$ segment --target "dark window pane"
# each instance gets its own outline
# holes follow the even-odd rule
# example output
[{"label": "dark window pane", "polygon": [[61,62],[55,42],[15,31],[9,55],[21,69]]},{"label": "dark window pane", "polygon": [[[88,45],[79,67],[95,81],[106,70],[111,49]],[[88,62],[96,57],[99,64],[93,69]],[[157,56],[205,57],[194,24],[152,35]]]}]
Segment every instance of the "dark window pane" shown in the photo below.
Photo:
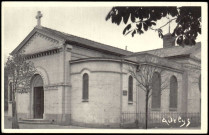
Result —
[{"label": "dark window pane", "polygon": [[153,75],[152,80],[152,108],[160,108],[161,104],[161,77],[159,73],[157,72],[156,71]]},{"label": "dark window pane", "polygon": [[177,80],[175,76],[172,76],[170,80],[170,108],[177,108],[177,91],[178,87]]},{"label": "dark window pane", "polygon": [[128,101],[133,101],[133,77],[131,76],[129,76],[128,87]]},{"label": "dark window pane", "polygon": [[88,74],[85,73],[83,76],[83,99],[88,99],[88,93],[89,81]]}]

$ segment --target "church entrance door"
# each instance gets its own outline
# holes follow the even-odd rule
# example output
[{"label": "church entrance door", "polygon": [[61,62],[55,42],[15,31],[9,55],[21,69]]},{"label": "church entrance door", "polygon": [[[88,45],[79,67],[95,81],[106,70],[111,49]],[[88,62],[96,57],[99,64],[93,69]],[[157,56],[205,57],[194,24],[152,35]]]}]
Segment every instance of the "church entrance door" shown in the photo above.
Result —
[{"label": "church entrance door", "polygon": [[31,105],[30,103],[31,107],[31,118],[38,119],[43,119],[44,115],[44,85],[43,80],[41,76],[42,75],[36,74],[35,74],[32,79],[31,82],[32,91],[31,94]]},{"label": "church entrance door", "polygon": [[43,118],[44,108],[44,92],[43,87],[34,87],[34,118],[38,119]]}]

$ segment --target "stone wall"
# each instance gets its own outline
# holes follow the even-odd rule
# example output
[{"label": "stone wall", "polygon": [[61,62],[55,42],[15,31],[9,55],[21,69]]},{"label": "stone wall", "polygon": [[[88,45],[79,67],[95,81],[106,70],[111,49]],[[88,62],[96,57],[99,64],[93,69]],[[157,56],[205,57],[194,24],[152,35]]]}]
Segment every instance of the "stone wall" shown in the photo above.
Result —
[{"label": "stone wall", "polygon": [[[62,53],[56,53],[58,54],[50,55],[42,57],[35,58],[31,60],[34,64],[36,68],[44,69],[42,70],[46,73],[46,77],[42,79],[45,81],[45,80],[48,81],[48,84],[44,84],[44,85],[55,84],[62,83],[63,81],[63,61],[61,60],[63,56],[62,57]],[[54,77],[55,76],[57,77]]]},{"label": "stone wall", "polygon": [[[185,71],[185,75],[184,80],[185,81],[184,85],[184,89],[186,92],[188,94],[183,96],[188,100],[184,102],[186,102],[187,106],[185,109],[188,113],[195,113],[200,112],[201,98],[201,93],[199,87],[199,79],[201,72],[201,63],[190,58],[185,59],[179,60],[177,61],[183,63],[183,67]],[[197,56],[200,57],[200,53],[197,53]]]},{"label": "stone wall", "polygon": [[[161,99],[161,106],[160,110],[157,111],[160,112],[169,112],[169,101],[170,85],[169,80],[170,82],[170,77],[174,75],[177,79],[178,85],[178,93],[177,100],[178,98],[177,107],[177,112],[182,112],[182,108],[186,107],[186,104],[182,103],[182,99],[184,99],[184,97],[182,97],[182,93],[184,93],[183,86],[183,79],[182,81],[183,74],[175,71],[170,70],[166,70],[162,72],[161,77],[162,83],[163,81],[166,87],[162,92]],[[137,87],[137,83],[136,79],[134,79],[133,96],[133,104],[129,104],[128,101],[128,94],[127,96],[123,96],[123,100],[122,102],[123,106],[122,110],[124,111],[122,112],[128,112],[133,113],[138,112],[145,112],[145,91],[141,89],[143,88]],[[130,74],[128,73],[126,69],[127,69],[129,65],[125,64],[124,65],[124,72],[127,74],[123,74],[123,90],[128,90],[128,78]],[[149,111],[155,111],[151,109],[151,103],[152,98],[150,96],[149,101]]]},{"label": "stone wall", "polygon": [[22,117],[24,118],[28,118],[29,117],[30,109],[30,97],[29,93],[17,93],[17,98],[16,96],[17,100],[17,104],[18,102],[17,109],[18,114],[24,114],[26,115]]},{"label": "stone wall", "polygon": [[129,102],[128,100],[128,80],[130,75],[132,75],[127,71],[130,69],[130,65],[126,64],[123,64],[122,71],[123,71],[122,78],[123,81],[122,86],[121,92],[123,92],[127,93],[127,94],[123,94],[122,97],[122,112],[126,112],[135,113],[137,108],[136,107],[136,103],[137,97],[136,99],[136,94],[137,90],[136,92],[137,86],[135,85],[137,85],[136,81],[133,77],[133,102]]},{"label": "stone wall", "polygon": [[187,68],[188,78],[188,101],[187,112],[192,113],[200,112],[201,93],[199,87],[199,79],[201,72],[200,70],[195,69],[191,68]]},{"label": "stone wall", "polygon": [[[34,64],[37,70],[36,74],[40,74],[43,80],[44,84],[44,119],[50,119],[56,121],[54,122],[60,121],[61,117],[62,117],[64,105],[63,107],[63,86],[65,86],[64,81],[64,63],[63,61],[64,57],[62,47],[60,51],[60,52],[56,53],[56,54],[39,57],[31,59],[30,59]],[[33,89],[31,89],[30,93],[28,93],[26,97],[24,94],[18,94],[19,96],[17,101],[18,107],[18,113],[21,117],[23,113],[24,113],[28,115],[27,117],[29,118],[33,118],[33,97],[32,99],[33,93]],[[69,55],[64,56],[68,58],[65,59],[69,59],[66,61],[69,61],[70,57]],[[25,101],[22,100],[28,100],[26,104],[21,104]],[[68,65],[69,66],[69,62],[66,62]]]},{"label": "stone wall", "polygon": [[[94,124],[94,126],[99,125],[107,125],[105,126],[119,124],[120,122],[120,85],[121,85],[120,78],[120,63],[107,61],[92,61],[88,62],[77,63],[71,64],[71,81],[72,85],[71,94],[72,92],[71,99],[71,113],[72,123],[78,123]],[[83,102],[82,97],[82,75],[87,72],[89,76],[89,98],[88,102]]]}]

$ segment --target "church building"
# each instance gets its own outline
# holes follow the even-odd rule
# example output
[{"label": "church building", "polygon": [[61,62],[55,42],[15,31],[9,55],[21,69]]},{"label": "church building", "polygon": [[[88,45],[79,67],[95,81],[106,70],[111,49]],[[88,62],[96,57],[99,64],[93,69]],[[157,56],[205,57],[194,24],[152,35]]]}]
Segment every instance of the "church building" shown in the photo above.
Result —
[{"label": "church building", "polygon": [[[141,52],[132,52],[79,37],[41,26],[40,19],[42,16],[39,11],[37,17],[38,23],[22,42],[11,52],[11,54],[24,53],[29,61],[33,62],[37,70],[31,80],[31,86],[30,91],[23,93],[17,93],[17,109],[19,121],[31,122],[33,120],[42,120],[45,122],[50,122],[63,125],[77,125],[89,127],[119,127],[124,119],[123,113],[134,113],[145,112],[145,93],[141,88],[132,73],[127,70],[130,66],[136,73],[140,65],[149,65],[156,66],[164,71],[163,73],[155,71],[153,75],[152,88],[152,95],[149,100],[149,112],[158,112],[196,113],[200,113],[201,97],[200,83],[201,73],[201,43],[191,46],[175,46],[174,38],[170,34],[164,35],[163,42],[163,48]],[[11,92],[12,87],[8,87],[9,89],[8,115],[12,116]],[[161,92],[161,82],[167,82],[168,87]],[[146,57],[155,61],[144,61]],[[12,86],[11,82],[9,82],[9,86]]]}]

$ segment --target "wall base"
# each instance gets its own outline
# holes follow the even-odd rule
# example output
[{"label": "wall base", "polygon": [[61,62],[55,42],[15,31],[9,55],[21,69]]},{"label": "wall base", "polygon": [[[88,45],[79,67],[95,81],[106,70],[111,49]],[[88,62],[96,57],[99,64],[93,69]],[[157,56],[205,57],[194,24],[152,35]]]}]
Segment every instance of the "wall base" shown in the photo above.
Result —
[{"label": "wall base", "polygon": [[[83,127],[86,128],[120,128],[120,123],[109,123],[107,124],[103,123],[105,124],[95,123],[88,123],[80,122],[72,120],[71,119],[71,115],[69,114],[44,114],[44,120],[48,120],[52,122],[54,124],[56,124],[64,126],[70,125]],[[29,114],[25,113],[18,113],[18,119],[28,119]]]},{"label": "wall base", "polygon": [[18,119],[28,119],[29,118],[29,114],[27,113],[18,113],[17,115]]},{"label": "wall base", "polygon": [[78,126],[88,128],[120,128],[120,124],[118,123],[111,123],[107,124],[93,123],[87,123],[79,122],[72,120],[71,121],[71,125],[76,126]]},{"label": "wall base", "polygon": [[71,115],[69,114],[61,114],[63,115],[59,115],[58,118],[58,124],[61,125],[65,126],[66,125],[70,125],[71,123]]},{"label": "wall base", "polygon": [[44,114],[44,119],[52,121],[54,124],[65,125],[70,125],[71,121],[70,123],[71,115],[69,114]]}]

